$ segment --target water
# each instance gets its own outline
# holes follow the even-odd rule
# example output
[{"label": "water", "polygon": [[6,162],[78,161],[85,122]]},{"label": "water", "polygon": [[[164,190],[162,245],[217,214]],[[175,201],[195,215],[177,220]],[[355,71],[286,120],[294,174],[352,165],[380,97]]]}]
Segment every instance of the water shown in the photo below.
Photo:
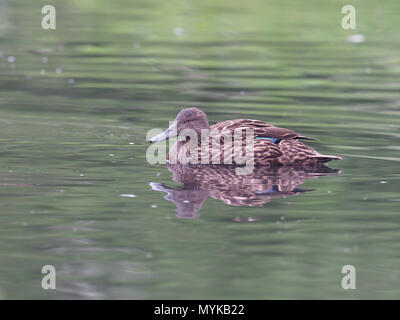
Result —
[{"label": "water", "polygon": [[[342,299],[377,298],[397,299],[400,293],[399,142],[400,73],[398,1],[356,1],[357,31],[345,31],[340,26],[342,3],[335,1],[322,4],[318,1],[256,1],[247,5],[230,1],[191,3],[184,1],[51,1],[57,10],[57,30],[41,30],[41,1],[5,0],[0,6],[0,299],[178,298],[275,299],[319,298]],[[153,128],[166,128],[181,107],[198,106],[208,114],[211,123],[239,117],[254,118],[295,130],[319,140],[307,142],[322,153],[341,155],[345,159],[329,164],[342,172],[314,177],[300,175],[300,181],[271,174],[258,203],[253,199],[235,203],[230,186],[203,184],[203,191],[182,187],[165,165],[151,165],[146,162],[146,132]],[[41,268],[49,263],[57,269],[57,290],[48,292],[41,288]],[[342,266],[349,264],[357,269],[357,289],[348,291],[341,289]],[[290,183],[309,191],[279,193],[279,186]]]}]

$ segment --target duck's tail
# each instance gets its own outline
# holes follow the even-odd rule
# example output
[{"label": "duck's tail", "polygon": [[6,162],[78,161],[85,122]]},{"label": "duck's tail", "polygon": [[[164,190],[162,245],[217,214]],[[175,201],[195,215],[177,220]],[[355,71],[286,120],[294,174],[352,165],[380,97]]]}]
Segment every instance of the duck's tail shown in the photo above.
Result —
[{"label": "duck's tail", "polygon": [[300,136],[300,135],[294,138],[299,140],[301,139],[304,140],[317,140],[317,139],[310,137],[304,136]]},{"label": "duck's tail", "polygon": [[311,158],[318,159],[321,163],[325,163],[332,160],[340,160],[343,158],[339,156],[328,155],[318,154],[317,155],[311,156]]}]

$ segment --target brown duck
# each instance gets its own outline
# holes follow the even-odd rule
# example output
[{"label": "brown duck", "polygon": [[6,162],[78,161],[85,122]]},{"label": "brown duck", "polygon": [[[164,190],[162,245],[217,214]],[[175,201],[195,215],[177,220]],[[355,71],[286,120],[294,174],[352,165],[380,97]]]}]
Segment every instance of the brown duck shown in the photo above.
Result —
[{"label": "brown duck", "polygon": [[[169,155],[170,164],[172,159],[178,163],[182,154],[193,163],[228,164],[244,164],[236,161],[238,152],[246,158],[252,153],[254,160],[254,165],[259,166],[313,166],[333,160],[341,160],[339,156],[321,154],[299,140],[315,140],[315,139],[303,136],[293,130],[277,127],[259,120],[245,119],[239,119],[229,120],[210,126],[206,114],[198,108],[187,108],[180,111],[175,120],[169,128],[160,134],[150,139],[151,143],[165,140],[175,136],[183,136],[184,140],[179,140],[170,148]],[[236,132],[242,132],[242,140],[239,148],[233,146],[232,140],[226,142],[233,137]],[[185,129],[190,129],[201,138],[202,132],[206,132],[206,139],[191,140]],[[252,131],[252,140],[250,144],[245,138],[245,131]],[[205,143],[201,141],[205,141],[209,148],[204,148]],[[215,145],[215,141],[220,142]]]}]

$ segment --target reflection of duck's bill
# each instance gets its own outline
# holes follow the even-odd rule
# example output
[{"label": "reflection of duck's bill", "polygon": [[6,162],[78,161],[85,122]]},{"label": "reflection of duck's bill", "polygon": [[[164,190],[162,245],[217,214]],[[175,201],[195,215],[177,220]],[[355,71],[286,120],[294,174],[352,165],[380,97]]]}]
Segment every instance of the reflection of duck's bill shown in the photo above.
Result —
[{"label": "reflection of duck's bill", "polygon": [[162,184],[161,183],[149,182],[149,186],[153,189],[151,190],[160,191],[168,192],[168,189]]},{"label": "reflection of duck's bill", "polygon": [[172,192],[173,190],[160,183],[158,183],[150,182],[149,185],[151,186],[152,190],[166,192],[167,194],[168,195],[164,196],[165,199],[170,201],[172,198]]}]

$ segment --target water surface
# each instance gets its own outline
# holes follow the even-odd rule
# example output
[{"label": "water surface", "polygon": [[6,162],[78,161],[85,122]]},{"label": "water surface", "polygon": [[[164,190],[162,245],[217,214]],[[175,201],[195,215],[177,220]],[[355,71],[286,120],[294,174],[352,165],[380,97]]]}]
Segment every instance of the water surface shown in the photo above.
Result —
[{"label": "water surface", "polygon": [[[400,298],[399,142],[400,134],[400,50],[398,1],[353,1],[358,14],[356,31],[345,31],[340,26],[341,1],[256,1],[246,4],[233,1],[190,3],[186,1],[52,1],[57,10],[57,30],[41,30],[41,1],[0,1],[0,298],[7,299],[128,299],[181,299],[194,298],[257,299],[319,299]],[[297,187],[308,191],[281,195],[280,182],[293,180],[276,179],[263,191],[271,194],[256,196],[264,200],[249,206],[231,201],[228,194],[178,193],[174,203],[167,194],[184,189],[165,165],[149,165],[146,160],[146,132],[153,128],[166,128],[181,107],[200,106],[208,115],[211,123],[234,118],[254,118],[295,130],[319,140],[306,142],[323,153],[343,156],[343,160],[328,164],[342,173],[302,179]],[[47,264],[55,265],[57,272],[57,290],[48,292],[41,288],[41,267]],[[357,271],[357,290],[349,291],[341,289],[342,265],[354,265]],[[189,210],[185,198],[196,196],[202,204]],[[186,213],[195,211],[191,220],[178,212],[176,199]]]}]

